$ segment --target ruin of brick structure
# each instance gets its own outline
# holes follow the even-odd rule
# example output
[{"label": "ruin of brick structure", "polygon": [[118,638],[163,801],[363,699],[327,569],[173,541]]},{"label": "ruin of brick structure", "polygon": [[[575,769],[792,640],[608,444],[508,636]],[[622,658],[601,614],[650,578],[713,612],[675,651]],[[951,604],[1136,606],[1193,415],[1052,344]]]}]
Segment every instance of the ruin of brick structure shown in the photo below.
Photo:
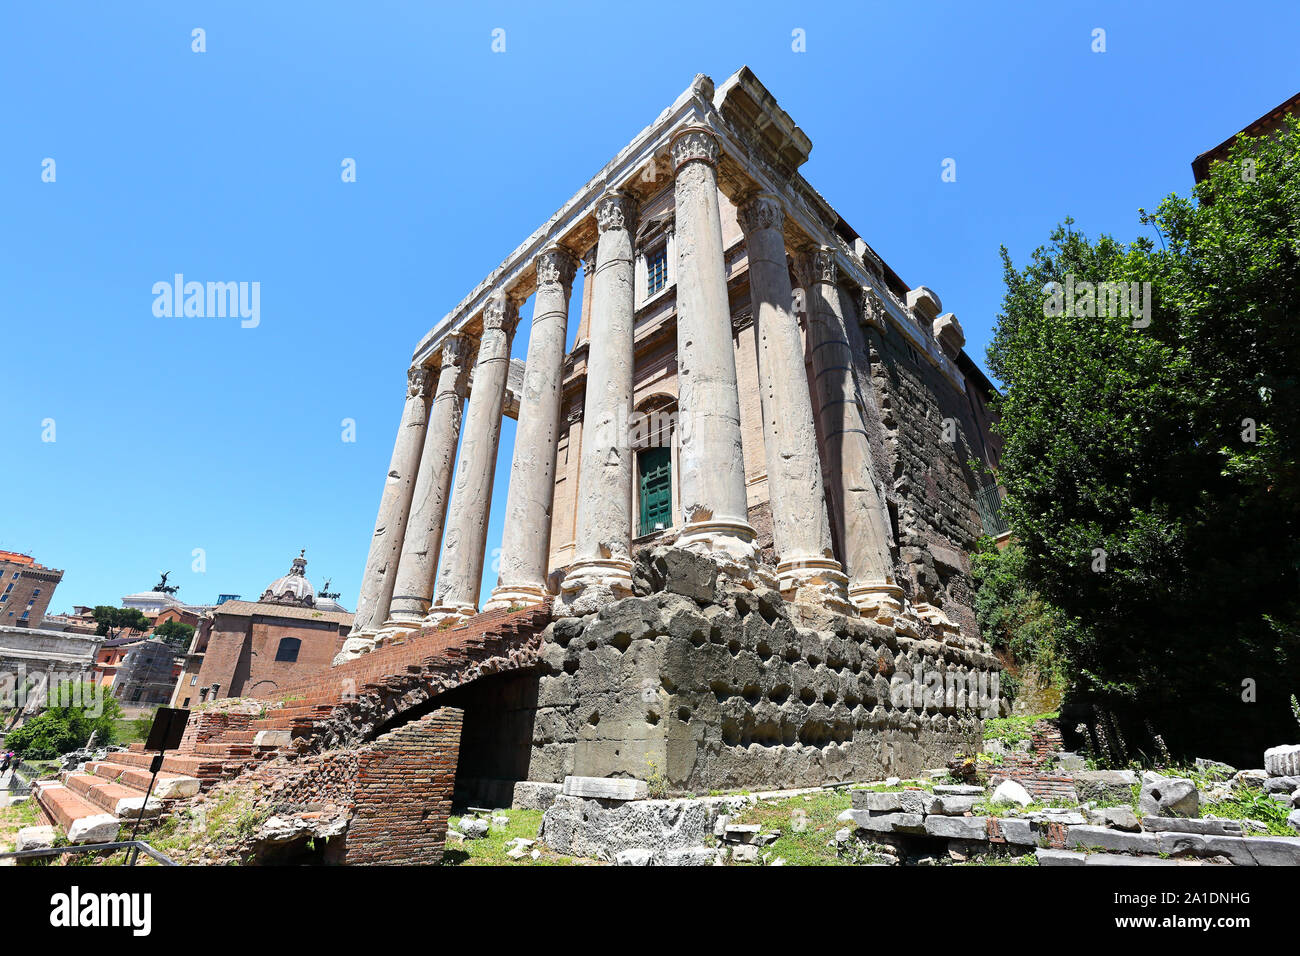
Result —
[{"label": "ruin of brick structure", "polygon": [[[334,663],[341,666],[433,627],[455,627],[485,611],[542,606],[552,615],[537,666],[489,689],[456,691],[467,713],[461,775],[495,781],[558,780],[569,774],[663,779],[670,790],[807,784],[922,768],[978,741],[978,705],[995,710],[997,663],[975,629],[967,553],[983,530],[978,502],[997,459],[985,409],[992,387],[962,350],[961,326],[928,286],[908,286],[799,173],[812,143],[746,67],[718,86],[702,75],[433,328],[416,346],[351,633]],[[517,417],[498,580],[484,609],[479,606],[501,420]],[[514,328],[531,300],[526,361],[510,360]],[[901,702],[897,686],[913,676],[930,694]],[[665,564],[698,584],[665,589]],[[474,757],[479,732],[498,745],[496,757]],[[570,318],[571,293],[581,281],[581,310]],[[479,731],[476,710],[494,715]]]}]

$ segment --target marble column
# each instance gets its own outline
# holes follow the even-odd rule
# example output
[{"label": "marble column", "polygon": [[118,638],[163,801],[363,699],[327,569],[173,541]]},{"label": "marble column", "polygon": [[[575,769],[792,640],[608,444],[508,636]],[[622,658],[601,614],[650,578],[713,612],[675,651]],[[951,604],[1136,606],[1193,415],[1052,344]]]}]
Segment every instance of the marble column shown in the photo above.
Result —
[{"label": "marble column", "polygon": [[755,559],[754,530],[749,524],[736,370],[717,187],[718,142],[709,130],[693,127],[678,132],[670,145],[675,171],[675,218],[677,257],[677,339],[680,487],[685,523],[676,545],[750,563]]},{"label": "marble column", "polygon": [[381,498],[378,514],[365,567],[351,634],[336,659],[349,659],[373,647],[373,636],[387,618],[414,488],[416,472],[426,432],[430,372],[422,366],[408,369],[408,389],[396,440]]},{"label": "marble column", "polygon": [[450,335],[441,344],[441,362],[427,430],[394,588],[386,630],[420,623],[429,609],[450,494],[456,453],[460,432],[469,346],[460,335]]},{"label": "marble column", "polygon": [[784,211],[779,196],[758,192],[741,205],[739,220],[746,237],[750,289],[757,335],[760,401],[778,578],[781,592],[791,599],[805,599],[844,611],[849,609],[845,590],[847,579],[839,562],[835,559],[827,511],[814,414],[806,376],[801,333],[793,309],[793,293],[783,231]]},{"label": "marble column", "polygon": [[510,341],[517,319],[517,306],[503,290],[490,296],[483,314],[483,331],[480,339],[447,523],[447,527],[429,620],[436,622],[471,617],[477,612],[503,407],[510,360]]},{"label": "marble column", "polygon": [[855,380],[852,351],[848,341],[846,310],[838,285],[838,270],[833,249],[823,247],[807,252],[799,261],[807,298],[808,342],[814,380],[813,391],[821,427],[827,470],[835,497],[831,507],[849,580],[848,597],[864,615],[892,622],[901,609],[903,593],[894,580],[888,519],[876,480],[869,442]]},{"label": "marble column", "polygon": [[611,600],[631,595],[632,466],[629,433],[631,414],[634,358],[634,315],[633,200],[616,189],[601,199],[596,212],[599,235],[590,317],[590,330],[576,522],[575,560],[567,572],[556,614],[587,614]]},{"label": "marble column", "polygon": [[537,284],[506,508],[506,515],[498,583],[485,610],[547,601],[547,580],[555,483],[556,451],[559,431],[569,300],[575,269],[574,259],[563,249],[555,245],[543,251],[536,261]]}]

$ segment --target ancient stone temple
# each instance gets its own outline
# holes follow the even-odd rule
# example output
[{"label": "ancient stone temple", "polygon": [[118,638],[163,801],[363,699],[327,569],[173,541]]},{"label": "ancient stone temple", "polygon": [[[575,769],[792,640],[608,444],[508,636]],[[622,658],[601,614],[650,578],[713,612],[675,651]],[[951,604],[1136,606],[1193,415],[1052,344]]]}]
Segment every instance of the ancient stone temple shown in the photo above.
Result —
[{"label": "ancient stone temple", "polygon": [[[545,605],[551,614],[536,670],[512,675],[476,702],[461,688],[466,748],[483,731],[501,753],[471,760],[482,777],[561,781],[567,774],[663,778],[670,789],[822,782],[927,766],[978,741],[978,713],[997,708],[997,663],[975,630],[966,554],[983,530],[977,501],[992,487],[997,448],[987,428],[991,386],[964,352],[962,327],[927,285],[908,286],[800,174],[812,142],[746,67],[718,86],[702,75],[416,344],[351,634],[334,662],[337,666],[430,629],[449,629],[482,614]],[[479,606],[502,415],[517,417],[498,579],[484,608]],[[511,365],[512,337],[531,302],[526,361]],[[509,718],[511,733],[487,732],[477,711]]]}]

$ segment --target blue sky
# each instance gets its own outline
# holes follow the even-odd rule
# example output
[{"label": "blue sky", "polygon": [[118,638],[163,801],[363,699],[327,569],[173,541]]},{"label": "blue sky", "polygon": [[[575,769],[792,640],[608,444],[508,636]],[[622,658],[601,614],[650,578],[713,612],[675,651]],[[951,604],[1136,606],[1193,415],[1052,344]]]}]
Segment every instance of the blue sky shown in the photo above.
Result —
[{"label": "blue sky", "polygon": [[[1236,14],[1216,3],[870,4],[619,5],[480,4],[456,13],[429,3],[85,3],[5,4],[0,14],[0,296],[4,348],[0,429],[5,441],[0,545],[67,571],[51,610],[116,601],[170,570],[184,600],[209,603],[223,591],[253,598],[305,547],[314,584],[331,575],[345,605],[353,607],[416,341],[702,71],[719,81],[747,63],[815,144],[804,174],[910,285],[929,284],[965,326],[968,351],[981,363],[1001,297],[999,243],[1021,262],[1066,214],[1088,233],[1141,234],[1135,210],[1191,186],[1190,160],[1300,89],[1296,4],[1262,3]],[[238,319],[156,318],[151,287],[179,272],[195,280],[261,282],[260,326],[241,329]],[[514,430],[504,426],[488,549],[498,547]],[[357,183],[340,181],[343,158],[357,160]],[[941,181],[943,159],[956,159],[957,182]],[[206,31],[206,53],[191,52],[193,28]],[[356,442],[342,441],[342,419],[356,420]],[[505,53],[491,52],[493,29],[505,29]],[[1096,27],[1106,30],[1106,53],[1091,52]],[[515,335],[515,355],[526,353],[527,320]],[[55,159],[55,182],[41,182],[44,159]],[[793,30],[804,30],[807,52],[792,51]],[[204,549],[206,572],[192,571],[194,548]]]}]

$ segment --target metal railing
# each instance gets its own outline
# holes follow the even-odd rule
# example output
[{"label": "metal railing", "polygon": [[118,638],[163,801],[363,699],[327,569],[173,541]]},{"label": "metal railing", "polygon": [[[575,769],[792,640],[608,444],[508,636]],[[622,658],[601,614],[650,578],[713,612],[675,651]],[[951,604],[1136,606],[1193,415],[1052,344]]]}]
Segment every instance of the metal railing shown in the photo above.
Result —
[{"label": "metal railing", "polygon": [[65,855],[123,850],[127,851],[124,864],[133,866],[141,852],[163,866],[177,866],[178,864],[143,841],[137,840],[116,842],[76,845],[0,853],[0,860],[12,859],[16,861],[31,860]]},{"label": "metal railing", "polygon": [[975,497],[976,506],[986,533],[995,537],[1007,534],[1010,530],[1009,526],[1002,513],[1002,492],[995,482],[979,490]]}]

